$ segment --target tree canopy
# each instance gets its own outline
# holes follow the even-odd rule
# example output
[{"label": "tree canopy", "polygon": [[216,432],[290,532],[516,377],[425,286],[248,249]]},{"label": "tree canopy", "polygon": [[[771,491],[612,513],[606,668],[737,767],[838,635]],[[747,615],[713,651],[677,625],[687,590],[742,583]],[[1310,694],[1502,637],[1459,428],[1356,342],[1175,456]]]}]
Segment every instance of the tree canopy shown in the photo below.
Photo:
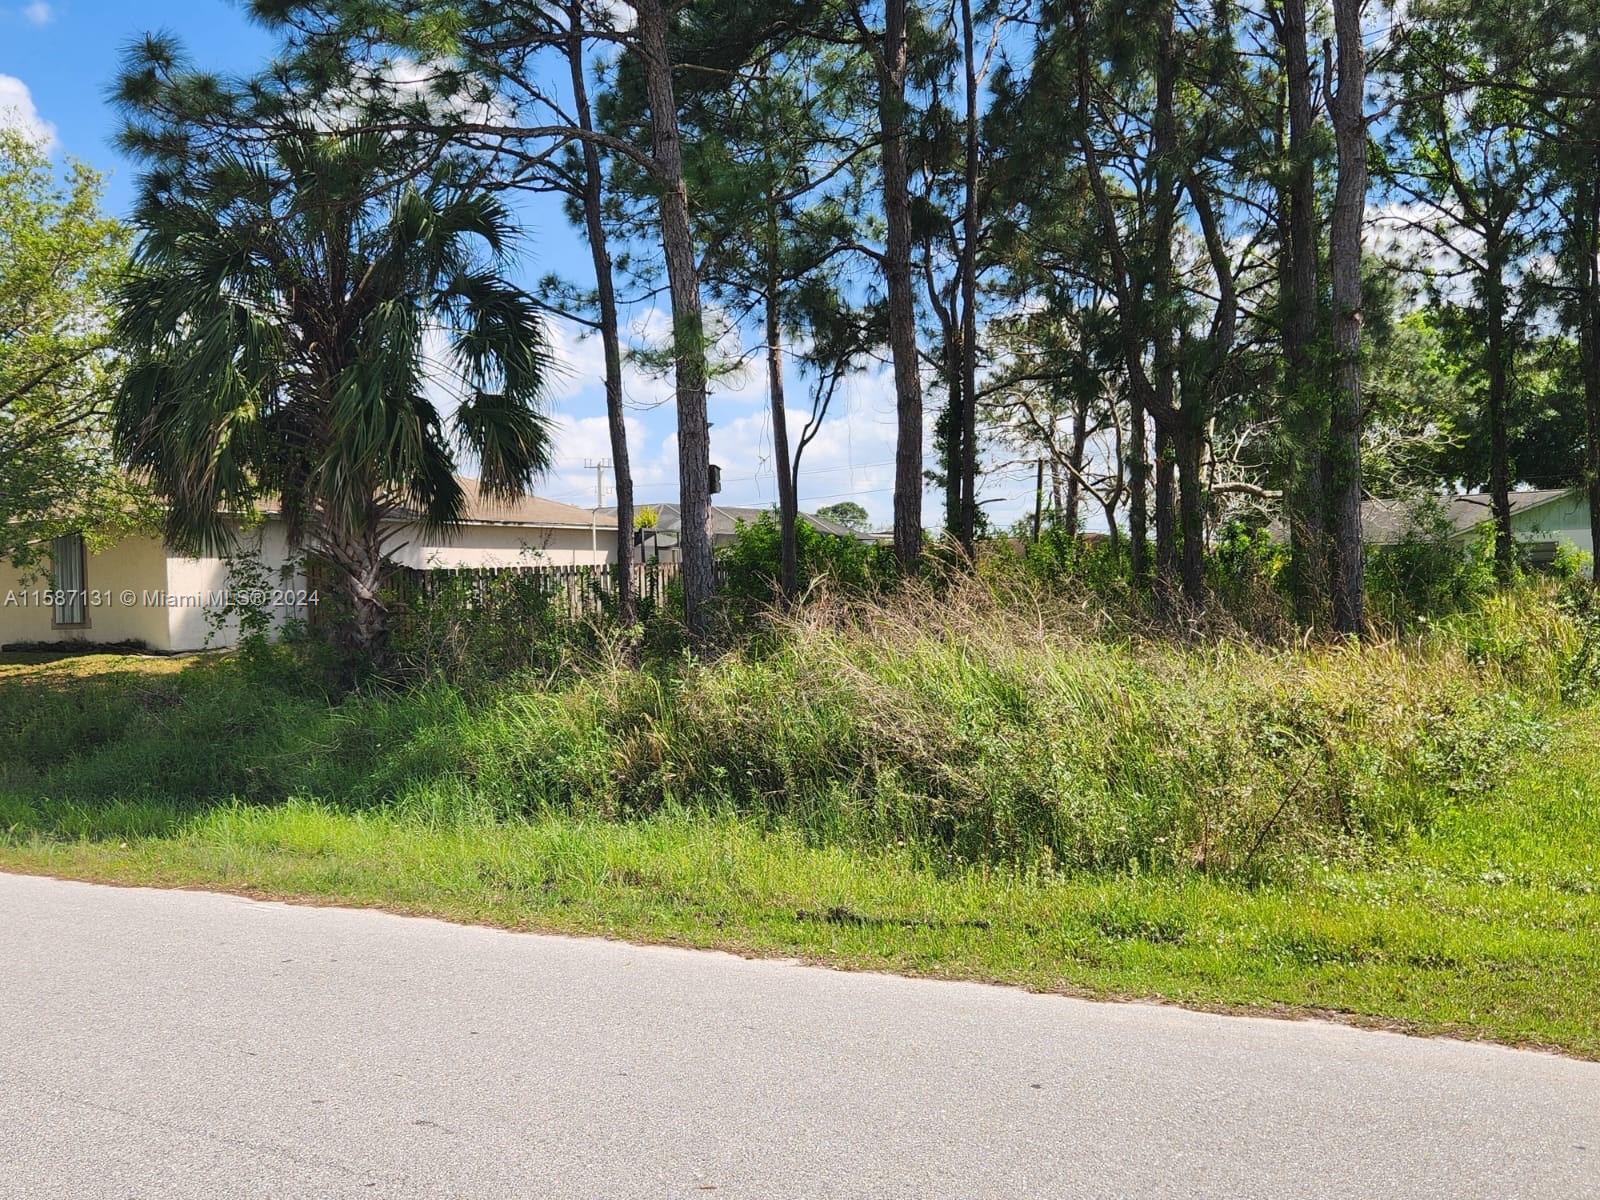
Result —
[{"label": "tree canopy", "polygon": [[126,256],[127,234],[122,224],[100,213],[100,176],[81,163],[69,163],[64,181],[43,151],[20,131],[0,127],[0,395],[0,559],[31,564],[58,534],[85,531],[95,546],[110,542],[151,519],[148,498],[138,484],[118,469],[110,452],[110,403],[120,368],[110,346],[112,292]]},{"label": "tree canopy", "polygon": [[[905,0],[486,3],[482,0],[255,0],[250,11],[280,39],[273,60],[235,80],[196,71],[159,35],[138,49],[116,91],[129,121],[124,144],[150,166],[120,330],[134,349],[119,444],[174,503],[171,536],[206,540],[228,506],[277,492],[299,530],[334,513],[347,530],[372,503],[411,506],[422,520],[448,522],[456,511],[455,452],[474,459],[492,491],[526,487],[549,456],[536,405],[545,352],[535,333],[543,305],[602,337],[620,558],[630,556],[633,506],[622,379],[627,305],[660,304],[670,332],[635,352],[672,372],[686,620],[697,638],[709,629],[710,396],[728,363],[763,363],[784,593],[797,593],[795,523],[813,445],[846,378],[874,378],[893,438],[892,529],[900,570],[918,571],[925,551],[924,487],[944,489],[944,536],[971,555],[995,500],[1032,501],[1029,527],[1105,532],[1132,589],[1165,614],[1205,607],[1219,531],[1240,522],[1282,530],[1291,547],[1286,582],[1301,620],[1349,635],[1365,627],[1363,500],[1475,488],[1491,493],[1501,576],[1515,571],[1509,495],[1518,486],[1586,486],[1600,526],[1600,90],[1594,13],[1576,1],[1426,0],[1394,10],[1354,0],[959,0],[943,6]],[[523,196],[554,192],[588,242],[595,276],[521,292],[502,277]],[[451,428],[419,386],[431,322],[443,327],[466,389]]]},{"label": "tree canopy", "polygon": [[[177,121],[154,109],[159,92],[141,106],[131,102],[130,141],[145,148],[150,165],[133,221],[139,236],[132,265],[120,285],[118,331],[132,358],[115,403],[117,446],[131,469],[147,474],[167,503],[167,536],[175,545],[217,550],[230,541],[229,516],[266,502],[281,507],[293,543],[306,545],[337,572],[353,604],[352,641],[370,652],[383,633],[381,593],[389,558],[410,524],[440,530],[461,521],[466,497],[457,471],[470,460],[488,496],[520,496],[549,466],[551,439],[543,404],[550,360],[543,317],[533,297],[504,277],[517,235],[503,202],[482,188],[471,160],[431,155],[413,141],[372,132],[330,132],[304,111],[273,118],[270,137],[209,153],[201,169],[188,152],[166,149],[200,126],[200,117]],[[180,69],[171,86],[193,85]]]}]

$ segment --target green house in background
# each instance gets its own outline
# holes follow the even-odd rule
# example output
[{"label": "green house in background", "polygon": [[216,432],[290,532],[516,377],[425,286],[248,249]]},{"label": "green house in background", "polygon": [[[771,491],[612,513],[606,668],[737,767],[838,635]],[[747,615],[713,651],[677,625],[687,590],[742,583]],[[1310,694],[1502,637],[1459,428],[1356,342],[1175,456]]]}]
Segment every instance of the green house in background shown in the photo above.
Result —
[{"label": "green house in background", "polygon": [[[1594,554],[1586,493],[1582,487],[1517,491],[1510,493],[1513,534],[1531,565],[1547,565],[1554,559],[1558,545],[1566,544],[1585,554]],[[1402,539],[1416,524],[1418,508],[1416,500],[1367,500],[1362,505],[1363,536],[1368,545],[1394,544]],[[1492,519],[1492,497],[1487,493],[1471,493],[1438,499],[1443,513],[1455,531],[1454,537],[1465,549]]]}]

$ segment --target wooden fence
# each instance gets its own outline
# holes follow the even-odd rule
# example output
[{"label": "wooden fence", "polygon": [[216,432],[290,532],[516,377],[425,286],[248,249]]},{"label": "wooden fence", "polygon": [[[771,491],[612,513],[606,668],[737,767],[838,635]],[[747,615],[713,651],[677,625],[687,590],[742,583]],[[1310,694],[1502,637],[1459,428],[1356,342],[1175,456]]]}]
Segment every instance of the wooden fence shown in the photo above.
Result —
[{"label": "wooden fence", "polygon": [[[445,591],[465,590],[468,604],[476,608],[495,587],[508,585],[519,590],[528,587],[541,594],[548,603],[574,618],[597,615],[614,607],[618,581],[616,564],[598,565],[534,565],[499,567],[428,569],[402,568],[393,578],[392,589],[400,603],[426,601]],[[634,593],[642,607],[664,607],[674,582],[679,577],[681,566],[675,563],[633,564]]]}]

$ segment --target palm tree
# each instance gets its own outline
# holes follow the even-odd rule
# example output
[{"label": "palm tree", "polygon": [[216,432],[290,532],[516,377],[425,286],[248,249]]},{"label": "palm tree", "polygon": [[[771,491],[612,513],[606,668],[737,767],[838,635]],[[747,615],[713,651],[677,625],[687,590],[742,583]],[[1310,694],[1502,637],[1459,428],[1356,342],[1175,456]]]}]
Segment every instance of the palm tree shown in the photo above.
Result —
[{"label": "palm tree", "polygon": [[[114,407],[116,445],[127,466],[146,475],[168,503],[167,537],[175,545],[215,553],[231,541],[229,516],[275,497],[287,522],[291,543],[321,557],[348,598],[352,618],[340,630],[350,665],[381,656],[387,627],[382,591],[389,568],[386,555],[409,526],[441,531],[461,521],[465,496],[456,476],[460,453],[475,457],[486,495],[517,497],[550,465],[551,426],[541,407],[551,360],[537,302],[504,278],[512,240],[511,214],[477,184],[469,160],[431,160],[402,139],[382,135],[329,133],[310,123],[288,125],[259,148],[165,157],[145,178],[133,221],[139,237],[132,267],[120,291],[118,330],[131,362]],[[453,413],[435,401],[440,391],[455,392]]]}]

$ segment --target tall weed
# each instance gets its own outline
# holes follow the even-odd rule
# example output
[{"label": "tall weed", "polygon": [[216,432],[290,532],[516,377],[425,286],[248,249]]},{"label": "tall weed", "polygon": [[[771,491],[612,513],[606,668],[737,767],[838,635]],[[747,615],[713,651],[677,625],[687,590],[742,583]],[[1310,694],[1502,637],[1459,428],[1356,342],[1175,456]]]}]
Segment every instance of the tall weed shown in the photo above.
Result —
[{"label": "tall weed", "polygon": [[205,662],[168,677],[112,677],[60,686],[0,684],[0,827],[61,836],[90,835],[95,811],[129,820],[163,798],[182,808],[309,799],[346,808],[378,808],[435,825],[505,821],[553,810],[613,821],[664,811],[732,812],[821,844],[900,848],[933,863],[1261,874],[1307,857],[1349,857],[1408,836],[1491,787],[1542,734],[1542,716],[1592,658],[1591,632],[1548,591],[1527,590],[1440,622],[1403,644],[1266,646],[1242,637],[1187,642],[1120,626],[1097,602],[1004,573],[904,586],[887,597],[820,595],[767,621],[767,633],[713,659],[659,658],[640,670],[626,650],[601,641],[567,650],[559,672],[542,663],[508,679],[465,687],[440,680],[337,700],[296,685],[288,666],[241,659]]}]

